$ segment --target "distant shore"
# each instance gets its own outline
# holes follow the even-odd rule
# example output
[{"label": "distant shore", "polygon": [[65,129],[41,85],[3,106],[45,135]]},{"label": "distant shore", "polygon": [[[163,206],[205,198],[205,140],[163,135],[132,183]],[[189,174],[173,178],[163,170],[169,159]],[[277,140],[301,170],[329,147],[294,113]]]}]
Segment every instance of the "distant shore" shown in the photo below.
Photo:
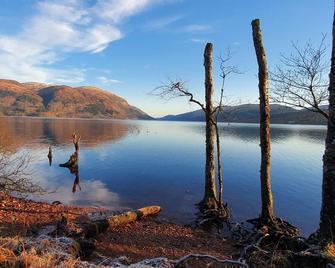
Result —
[{"label": "distant shore", "polygon": [[[141,119],[124,119],[108,118],[104,118],[82,117],[54,117],[34,116],[30,116],[10,115],[12,116],[4,115],[0,115],[0,118],[18,118],[37,119],[58,120],[77,120],[98,121],[141,121],[162,122],[176,122],[183,123],[181,122],[192,123],[205,123],[205,121],[201,120],[166,120],[161,118]],[[322,126],[326,127],[326,124],[319,124],[299,123],[271,123],[271,125],[292,125],[313,126]],[[241,124],[246,125],[246,124],[253,125],[260,124],[257,122],[219,122],[219,124],[237,125]]]}]

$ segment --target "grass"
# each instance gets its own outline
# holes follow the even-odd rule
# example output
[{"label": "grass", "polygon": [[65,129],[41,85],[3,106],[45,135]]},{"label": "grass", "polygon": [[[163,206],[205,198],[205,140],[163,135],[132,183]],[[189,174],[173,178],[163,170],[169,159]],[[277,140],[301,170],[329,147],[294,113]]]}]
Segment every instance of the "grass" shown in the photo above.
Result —
[{"label": "grass", "polygon": [[42,268],[47,267],[59,267],[70,268],[75,267],[81,261],[77,257],[78,253],[76,244],[67,245],[59,240],[51,238],[46,238],[39,240],[25,240],[21,237],[17,236],[12,238],[0,238],[0,267],[7,267],[9,268],[26,267]]}]

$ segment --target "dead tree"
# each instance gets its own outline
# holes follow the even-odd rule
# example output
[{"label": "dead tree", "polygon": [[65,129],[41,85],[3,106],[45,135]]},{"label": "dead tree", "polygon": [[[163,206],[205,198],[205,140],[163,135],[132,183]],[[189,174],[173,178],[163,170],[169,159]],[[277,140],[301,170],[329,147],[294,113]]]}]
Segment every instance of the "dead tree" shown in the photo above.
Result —
[{"label": "dead tree", "polygon": [[195,99],[193,95],[185,86],[184,82],[180,81],[171,81],[167,84],[156,88],[151,94],[157,95],[163,98],[171,99],[172,98],[185,96],[189,98],[189,102],[196,103],[201,108],[205,115],[206,121],[206,153],[205,176],[205,186],[204,199],[198,204],[205,209],[217,209],[219,203],[217,199],[215,179],[215,121],[214,112],[215,112],[213,100],[213,88],[212,65],[212,56],[213,46],[211,43],[207,43],[204,53],[205,81],[205,95],[206,105]]},{"label": "dead tree", "polygon": [[213,95],[212,59],[213,44],[207,43],[205,48],[204,55],[205,79],[205,95],[206,105],[195,99],[193,95],[185,86],[184,82],[180,81],[170,81],[169,84],[158,87],[152,93],[161,97],[169,99],[177,97],[185,96],[189,98],[189,102],[196,103],[201,108],[205,115],[206,121],[206,153],[205,176],[205,186],[204,199],[198,204],[205,209],[217,209],[219,204],[216,193],[215,174],[215,125]]},{"label": "dead tree", "polygon": [[270,78],[272,83],[273,93],[271,97],[272,101],[277,103],[281,103],[292,107],[303,108],[312,112],[315,112],[320,114],[327,119],[328,115],[327,111],[321,106],[328,100],[328,82],[326,78],[326,73],[329,69],[329,62],[325,60],[327,49],[325,43],[325,36],[323,36],[319,45],[315,47],[309,40],[304,47],[300,47],[297,43],[293,43],[293,52],[289,56],[283,55],[281,57],[282,64],[277,66],[274,72],[271,73]]},{"label": "dead tree", "polygon": [[[206,101],[206,106],[202,103],[194,98],[194,95],[185,87],[185,83],[181,80],[171,81],[167,84],[156,88],[152,93],[166,99],[185,96],[189,98],[189,102],[196,103],[201,109],[204,112],[206,120],[206,162],[205,185],[205,191],[204,198],[200,204],[205,208],[226,208],[223,210],[228,218],[229,216],[229,212],[227,206],[224,206],[222,200],[223,184],[221,152],[220,147],[220,138],[218,126],[219,116],[223,114],[224,83],[227,76],[232,73],[238,73],[236,66],[226,66],[226,62],[230,60],[230,51],[225,58],[221,58],[221,72],[222,84],[220,98],[218,105],[216,107],[213,102],[213,89],[212,66],[212,54],[213,46],[209,42],[206,46],[204,55],[205,77]],[[216,138],[217,159],[218,169],[218,176],[217,176],[219,184],[218,199],[217,198],[215,182],[215,136]]]},{"label": "dead tree", "polygon": [[322,197],[322,203],[320,217],[320,237],[323,241],[335,243],[335,9],[334,12],[332,34],[332,47],[331,64],[331,68],[329,76],[329,116],[328,123],[326,140],[325,145],[325,150],[323,158],[323,174]]},{"label": "dead tree", "polygon": [[66,163],[60,164],[61,167],[77,167],[78,165],[79,160],[80,144],[81,137],[79,136],[74,132],[72,135],[72,141],[74,145],[75,149],[75,152],[71,155],[69,159]]},{"label": "dead tree", "polygon": [[206,153],[205,182],[205,188],[204,197],[201,203],[206,207],[211,208],[217,208],[218,203],[216,195],[215,172],[215,132],[214,109],[213,96],[214,86],[213,88],[212,59],[213,46],[211,43],[207,43],[205,48],[204,55],[205,79],[205,98],[206,104],[205,108],[206,112]]},{"label": "dead tree", "polygon": [[260,219],[262,223],[270,224],[274,223],[273,204],[270,173],[270,153],[271,149],[270,140],[270,109],[268,93],[268,72],[265,52],[262,41],[262,36],[259,19],[252,20],[252,29],[254,45],[259,69],[258,73],[259,83],[260,117],[260,134],[261,156],[261,168],[260,173],[261,187],[262,207]]}]

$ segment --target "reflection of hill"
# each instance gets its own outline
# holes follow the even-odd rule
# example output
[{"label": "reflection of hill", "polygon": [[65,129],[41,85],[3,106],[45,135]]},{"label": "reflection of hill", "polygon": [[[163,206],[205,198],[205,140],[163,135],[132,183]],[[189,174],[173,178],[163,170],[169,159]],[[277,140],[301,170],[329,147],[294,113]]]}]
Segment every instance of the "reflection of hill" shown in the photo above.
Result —
[{"label": "reflection of hill", "polygon": [[13,149],[18,149],[22,146],[36,144],[51,144],[55,145],[64,144],[62,145],[72,144],[71,139],[71,134],[75,131],[82,136],[82,146],[94,146],[104,142],[116,140],[120,139],[127,135],[129,131],[129,126],[126,124],[119,121],[103,120],[60,119],[21,118],[19,117],[0,117],[0,135],[1,141]]},{"label": "reflection of hill", "polygon": [[[325,139],[326,129],[322,127],[315,127],[311,126],[305,127],[306,126],[288,125],[273,125],[271,128],[271,141],[276,142],[294,137],[298,137],[302,139],[308,139],[314,141],[323,142]],[[259,142],[259,129],[258,125],[254,124],[233,124],[229,125],[220,125],[219,129],[220,131],[220,135],[223,139],[231,137],[232,138],[236,138],[248,142]],[[201,133],[201,135],[205,135],[205,125],[199,125],[192,127],[197,133]]]}]

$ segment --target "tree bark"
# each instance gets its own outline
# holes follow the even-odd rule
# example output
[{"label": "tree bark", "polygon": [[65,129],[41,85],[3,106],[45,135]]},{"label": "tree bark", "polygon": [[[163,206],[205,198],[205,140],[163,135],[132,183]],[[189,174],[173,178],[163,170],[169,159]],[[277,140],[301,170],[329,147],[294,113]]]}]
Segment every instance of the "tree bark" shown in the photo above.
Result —
[{"label": "tree bark", "polygon": [[270,153],[271,149],[270,140],[270,111],[268,91],[268,74],[266,58],[265,51],[262,42],[262,35],[260,27],[260,22],[258,18],[252,21],[253,40],[259,69],[258,76],[259,80],[260,120],[260,135],[261,157],[261,166],[260,175],[261,187],[262,209],[260,218],[262,222],[267,223],[274,223],[273,207],[273,203],[271,187],[270,168]]},{"label": "tree bark", "polygon": [[329,76],[330,81],[329,86],[329,113],[327,133],[325,145],[325,150],[323,158],[323,174],[322,197],[322,203],[320,217],[320,237],[323,241],[335,243],[335,174],[335,10],[334,12],[333,23],[332,36],[333,38],[332,45],[331,68]]},{"label": "tree bark", "polygon": [[211,43],[207,43],[204,53],[205,80],[205,84],[206,116],[206,156],[205,179],[205,192],[203,201],[201,202],[205,207],[210,208],[216,209],[217,207],[216,189],[215,180],[215,135],[214,116],[213,111],[214,107],[213,102],[213,89],[212,66],[212,56],[213,46]]}]

